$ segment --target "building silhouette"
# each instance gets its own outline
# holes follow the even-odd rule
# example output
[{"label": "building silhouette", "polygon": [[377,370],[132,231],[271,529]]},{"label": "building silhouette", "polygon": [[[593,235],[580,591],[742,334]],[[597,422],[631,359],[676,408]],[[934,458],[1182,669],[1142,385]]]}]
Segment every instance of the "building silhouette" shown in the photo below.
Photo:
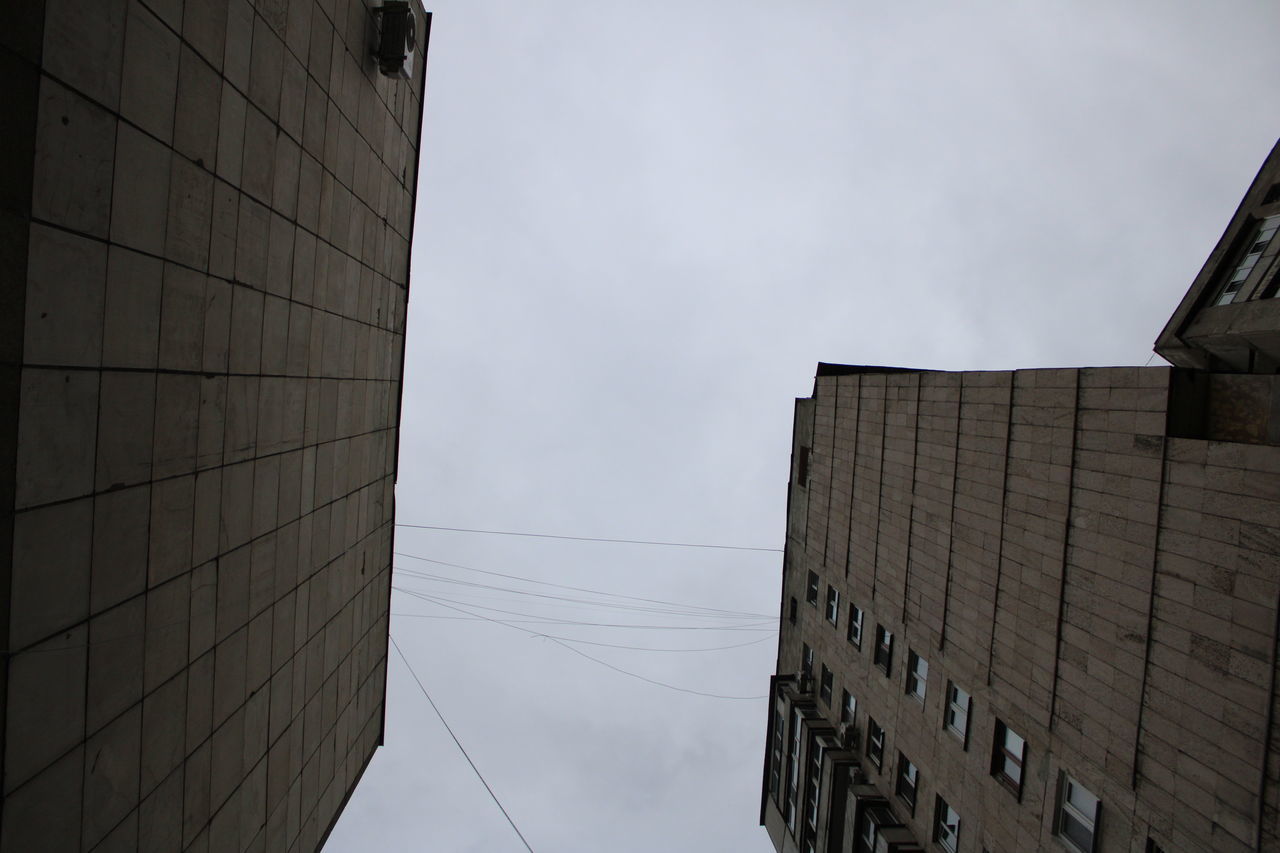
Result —
[{"label": "building silhouette", "polygon": [[760,818],[778,851],[905,851],[1131,853],[1267,850],[1280,846],[1280,741],[1276,663],[1280,600],[1280,257],[1280,150],[1277,145],[1156,345],[1173,366],[956,373],[819,364],[812,396],[796,402],[777,675],[772,678]]},{"label": "building silhouette", "polygon": [[0,616],[5,652],[0,676],[3,758],[0,851],[311,851],[319,848],[382,737],[399,402],[428,18],[415,3],[419,47],[399,71],[388,17],[363,0],[46,0],[5,4],[0,16],[5,108],[0,215]]}]

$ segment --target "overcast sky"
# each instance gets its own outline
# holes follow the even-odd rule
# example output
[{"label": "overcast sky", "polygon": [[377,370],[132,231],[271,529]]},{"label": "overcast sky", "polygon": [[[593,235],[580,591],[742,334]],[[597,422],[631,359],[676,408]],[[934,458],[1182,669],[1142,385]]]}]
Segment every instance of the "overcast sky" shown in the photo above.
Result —
[{"label": "overcast sky", "polygon": [[[1273,84],[1280,78],[1280,5],[1273,2],[790,2],[441,1],[434,4],[412,274],[397,510],[400,523],[781,548],[793,398],[809,395],[817,361],[959,369],[1146,364],[1153,340],[1210,251],[1280,129]],[[719,699],[679,692],[610,670],[571,649],[652,680],[705,693],[752,697],[765,694],[777,651],[774,634],[742,629],[777,621],[781,555],[523,539],[399,529],[397,551],[507,575],[770,617],[732,619],[620,610],[449,583],[438,578],[613,601],[404,558],[395,585],[447,604],[395,593],[392,633],[470,755],[537,853],[652,851],[770,851],[757,821],[766,717],[764,699]],[[326,847],[327,851],[518,851],[524,849],[392,651],[386,737]],[[675,631],[492,622],[551,617],[555,619],[695,628]],[[595,642],[704,652],[638,651],[533,638],[522,629]]]}]

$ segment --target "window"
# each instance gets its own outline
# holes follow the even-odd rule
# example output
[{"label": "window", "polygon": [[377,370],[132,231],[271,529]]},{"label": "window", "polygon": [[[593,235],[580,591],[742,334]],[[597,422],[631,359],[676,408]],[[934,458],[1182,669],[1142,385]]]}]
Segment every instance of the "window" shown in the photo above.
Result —
[{"label": "window", "polygon": [[971,700],[970,695],[953,682],[948,682],[947,705],[944,715],[944,724],[945,728],[960,739],[967,746],[968,722]]},{"label": "window", "polygon": [[848,641],[857,648],[861,648],[863,621],[863,611],[850,602],[848,615],[849,621],[847,635]]},{"label": "window", "polygon": [[785,718],[782,706],[780,702],[774,706],[774,723],[773,739],[771,751],[771,762],[769,786],[775,802],[780,794],[781,784],[781,778],[786,740],[785,733]]},{"label": "window", "polygon": [[840,721],[843,723],[849,723],[854,722],[856,716],[857,700],[848,690],[842,690],[842,700],[840,714]]},{"label": "window", "polygon": [[1152,838],[1148,837],[1146,844],[1145,853],[1164,853],[1163,848]]},{"label": "window", "polygon": [[806,807],[807,837],[811,840],[816,837],[819,813],[821,774],[824,746],[816,741],[810,746],[806,799]]},{"label": "window", "polygon": [[833,673],[824,663],[821,667],[820,697],[825,704],[830,705],[833,697]]},{"label": "window", "polygon": [[893,641],[893,634],[881,625],[877,625],[876,634],[876,644],[874,656],[874,663],[888,677],[891,672]]},{"label": "window", "polygon": [[807,577],[806,598],[806,602],[816,607],[818,601],[819,577],[816,572],[810,571]]},{"label": "window", "polygon": [[813,673],[813,668],[814,656],[813,649],[807,644],[802,643],[802,650],[801,673],[806,678],[811,678]]},{"label": "window", "polygon": [[839,592],[833,586],[828,585],[826,597],[826,618],[832,625],[836,625],[838,621],[839,601]]},{"label": "window", "polygon": [[801,719],[798,709],[793,707],[791,714],[791,736],[789,744],[788,761],[788,786],[785,813],[788,828],[794,835],[796,813],[798,809],[800,755],[802,743],[801,732]]},{"label": "window", "polygon": [[1059,809],[1056,833],[1073,847],[1084,853],[1093,853],[1100,807],[1099,799],[1064,772],[1061,779],[1059,795]]},{"label": "window", "polygon": [[909,761],[903,753],[899,752],[898,757],[898,770],[896,786],[896,794],[909,808],[911,814],[914,815],[919,779],[918,769],[913,763]]},{"label": "window", "polygon": [[885,737],[884,730],[872,719],[868,718],[867,758],[878,768],[882,768]]},{"label": "window", "polygon": [[1026,743],[1024,739],[998,720],[996,724],[991,774],[1008,787],[1020,798],[1022,786],[1023,770],[1026,754]]},{"label": "window", "polygon": [[792,625],[795,625],[797,621],[797,606],[798,608],[797,600],[793,595],[789,602],[789,620]]},{"label": "window", "polygon": [[807,447],[802,446],[799,451],[798,467],[797,474],[797,484],[802,488],[807,488],[809,477],[809,473],[811,449]]},{"label": "window", "polygon": [[927,688],[928,666],[927,661],[913,651],[909,651],[907,684],[906,693],[923,702],[925,698]]},{"label": "window", "polygon": [[939,795],[936,799],[935,809],[934,840],[942,849],[955,853],[958,848],[958,837],[960,821],[958,813],[948,805]]},{"label": "window", "polygon": [[1214,305],[1224,305],[1233,302],[1271,240],[1280,228],[1280,213],[1268,217],[1258,224],[1254,238],[1246,245],[1243,256],[1235,268],[1231,277],[1224,286]]}]

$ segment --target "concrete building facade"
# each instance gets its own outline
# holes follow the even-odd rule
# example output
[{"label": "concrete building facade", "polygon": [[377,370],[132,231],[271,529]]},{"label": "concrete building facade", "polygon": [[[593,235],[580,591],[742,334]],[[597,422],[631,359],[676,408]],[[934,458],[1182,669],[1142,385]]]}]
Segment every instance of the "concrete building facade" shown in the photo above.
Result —
[{"label": "concrete building facade", "polygon": [[419,47],[406,80],[382,76],[371,53],[380,19],[364,0],[45,0],[6,4],[0,18],[5,108],[0,216],[0,631],[6,642],[0,679],[3,743],[0,851],[311,851],[319,848],[382,736],[400,384],[428,19],[418,10]]},{"label": "concrete building facade", "polygon": [[1273,152],[1157,347],[1178,366],[954,373],[819,364],[813,395],[796,403],[777,675],[772,684],[760,817],[778,851],[894,851],[1126,853],[1266,850],[1280,846],[1280,743],[1276,665],[1280,618],[1280,378],[1267,348],[1280,329],[1274,317],[1277,241],[1267,219],[1280,211],[1280,154]]}]

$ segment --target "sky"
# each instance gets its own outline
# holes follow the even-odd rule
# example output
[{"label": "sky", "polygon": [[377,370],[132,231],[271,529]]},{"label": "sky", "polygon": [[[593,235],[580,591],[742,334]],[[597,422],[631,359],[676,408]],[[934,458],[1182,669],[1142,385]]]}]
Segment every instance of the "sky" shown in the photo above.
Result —
[{"label": "sky", "polygon": [[[961,370],[1148,363],[1151,344],[1212,248],[1280,130],[1273,83],[1280,78],[1280,5],[1272,2],[859,2],[438,0],[432,24],[411,277],[397,503],[398,523],[779,549],[783,544],[793,398],[809,395],[817,361]],[[769,676],[775,669],[780,553],[521,538],[399,527],[390,633],[474,764],[537,853],[772,850],[758,819]],[[325,851],[524,851],[393,647],[390,655],[386,737],[334,830]],[[620,629],[567,622],[666,626]]]}]

